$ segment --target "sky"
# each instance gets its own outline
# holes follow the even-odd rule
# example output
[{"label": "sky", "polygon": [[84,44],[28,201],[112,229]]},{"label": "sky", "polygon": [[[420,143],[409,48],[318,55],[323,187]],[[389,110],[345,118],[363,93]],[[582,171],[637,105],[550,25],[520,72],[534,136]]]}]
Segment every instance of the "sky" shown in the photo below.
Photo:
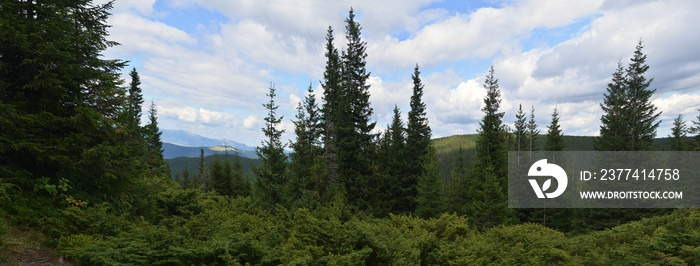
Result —
[{"label": "sky", "polygon": [[364,0],[360,1],[182,0],[116,0],[108,24],[112,25],[109,39],[121,43],[104,52],[105,57],[129,60],[129,66],[123,70],[126,87],[130,70],[135,67],[141,78],[146,110],[152,100],[157,106],[160,129],[184,130],[210,138],[224,138],[255,146],[265,137],[261,132],[267,112],[263,106],[269,86],[274,85],[277,91],[276,101],[284,118],[280,127],[286,130],[283,140],[293,139],[293,122],[297,106],[311,85],[317,96],[322,95],[321,81],[325,65],[324,48],[326,31],[330,25],[334,29],[336,46],[340,51],[346,47],[344,21],[351,6],[362,29],[362,37],[367,43],[367,62],[372,106],[378,132],[387,128],[395,105],[400,108],[405,122],[412,90],[411,75],[416,64],[420,66],[429,121],[434,137],[476,133],[483,114],[481,109],[486,92],[482,85],[489,67],[493,64],[502,95],[500,111],[505,113],[504,122],[512,126],[519,104],[529,113],[532,107],[540,131],[545,133],[555,106],[559,111],[561,125],[565,135],[598,136],[602,112],[600,107],[606,88],[619,61],[626,67],[640,39],[649,67],[645,77],[654,78],[651,88],[656,90],[651,102],[662,111],[657,137],[668,137],[674,118],[681,113],[686,121],[696,120],[700,113],[700,24],[700,1],[643,1],[635,0],[541,1],[537,0],[501,1]]}]

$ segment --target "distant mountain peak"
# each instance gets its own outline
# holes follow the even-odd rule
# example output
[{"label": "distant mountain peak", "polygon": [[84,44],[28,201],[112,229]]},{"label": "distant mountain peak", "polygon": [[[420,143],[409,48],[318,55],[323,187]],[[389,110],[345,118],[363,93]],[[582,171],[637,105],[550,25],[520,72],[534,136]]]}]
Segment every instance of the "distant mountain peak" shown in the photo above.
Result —
[{"label": "distant mountain peak", "polygon": [[234,141],[223,138],[219,139],[208,138],[188,131],[182,130],[173,130],[163,129],[161,138],[164,143],[168,143],[188,147],[205,147],[226,146],[231,147],[237,150],[249,151],[253,151],[254,148],[244,144]]}]

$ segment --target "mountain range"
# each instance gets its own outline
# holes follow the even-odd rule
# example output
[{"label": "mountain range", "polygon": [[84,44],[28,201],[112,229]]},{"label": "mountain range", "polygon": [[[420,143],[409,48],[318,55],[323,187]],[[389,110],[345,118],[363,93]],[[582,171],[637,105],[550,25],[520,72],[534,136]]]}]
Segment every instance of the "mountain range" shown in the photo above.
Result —
[{"label": "mountain range", "polygon": [[249,146],[238,142],[226,139],[214,139],[201,136],[187,131],[181,130],[162,130],[161,138],[164,143],[168,143],[180,146],[189,147],[213,147],[218,146],[231,147],[237,150],[250,151],[254,151],[254,147]]},{"label": "mountain range", "polygon": [[238,152],[239,156],[246,158],[256,159],[257,155],[254,148],[238,142],[226,139],[214,139],[205,137],[183,130],[162,130],[161,138],[163,143],[163,153],[164,159],[172,159],[180,157],[199,157],[202,149],[205,156],[228,153],[231,154]]}]

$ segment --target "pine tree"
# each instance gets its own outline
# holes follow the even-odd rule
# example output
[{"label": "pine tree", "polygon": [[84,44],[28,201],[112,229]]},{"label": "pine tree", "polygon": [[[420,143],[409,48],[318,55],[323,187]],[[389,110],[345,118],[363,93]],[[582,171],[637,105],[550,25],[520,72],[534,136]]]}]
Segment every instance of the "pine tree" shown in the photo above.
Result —
[{"label": "pine tree", "polygon": [[467,181],[467,174],[466,161],[464,149],[460,146],[458,150],[456,161],[452,167],[447,185],[446,187],[447,193],[448,210],[454,212],[463,212],[462,208],[467,202],[464,188],[468,186],[465,185]]},{"label": "pine tree", "polygon": [[193,185],[192,179],[190,176],[189,170],[188,170],[187,166],[185,166],[182,172],[181,178],[182,177],[181,185],[184,187],[192,187]]},{"label": "pine tree", "polygon": [[[246,197],[250,195],[251,191],[251,186],[250,182],[247,177],[243,174],[243,170],[238,151],[236,151],[233,156],[233,161],[231,165],[231,188],[233,197]],[[225,155],[228,157],[228,154]],[[228,161],[228,158],[225,159]]]},{"label": "pine tree", "polygon": [[659,109],[650,102],[652,94],[656,91],[649,88],[654,78],[647,80],[644,75],[649,68],[646,64],[646,56],[642,52],[643,45],[641,39],[636,48],[635,52],[627,69],[623,69],[621,63],[618,63],[618,67],[607,90],[604,101],[601,105],[604,113],[601,119],[600,137],[596,139],[594,143],[597,150],[612,151],[645,151],[654,149],[654,140],[660,121],[657,121],[661,113],[656,111]]},{"label": "pine tree", "polygon": [[519,104],[518,112],[516,115],[516,120],[514,124],[515,144],[514,151],[524,151],[528,149],[528,144],[529,142],[525,140],[528,139],[528,133],[527,129],[528,129],[526,122],[525,114],[522,108],[522,104]]},{"label": "pine tree", "polygon": [[[413,88],[410,104],[411,109],[408,113],[408,122],[406,130],[406,148],[405,155],[402,155],[406,162],[404,167],[407,168],[403,175],[403,184],[407,192],[405,196],[407,198],[417,196],[418,179],[426,175],[432,175],[425,170],[426,161],[430,160],[431,142],[432,132],[427,118],[426,105],[422,98],[424,94],[424,85],[421,80],[419,67],[417,64],[412,75]],[[407,205],[406,211],[410,211],[414,209],[415,205]]]},{"label": "pine tree", "polygon": [[502,124],[503,113],[498,112],[501,101],[501,94],[499,88],[498,81],[494,76],[494,69],[492,65],[483,86],[487,91],[482,111],[486,114],[480,123],[479,134],[476,141],[475,154],[473,165],[464,189],[467,193],[465,211],[480,227],[489,228],[499,224],[508,223],[513,217],[513,211],[507,208],[507,195],[505,191],[507,187],[507,143],[503,137]]},{"label": "pine tree", "polygon": [[376,136],[372,132],[376,124],[370,122],[373,112],[369,99],[369,86],[367,82],[370,74],[366,69],[366,43],[360,36],[361,27],[355,19],[354,11],[351,7],[346,23],[346,29],[347,49],[341,55],[342,68],[341,75],[340,112],[342,119],[336,119],[337,139],[339,179],[344,184],[349,202],[362,208],[369,208],[372,203],[369,198],[376,195],[369,183],[374,176],[373,167],[376,151],[373,140]]},{"label": "pine tree", "polygon": [[291,172],[289,187],[293,201],[302,201],[307,202],[311,200],[315,200],[316,183],[314,180],[314,165],[318,160],[322,152],[319,142],[320,131],[318,106],[316,105],[312,87],[310,84],[304,103],[299,103],[297,110],[296,121],[293,121],[295,128],[296,141],[289,144],[294,151],[290,156],[291,160],[290,168]]},{"label": "pine tree", "polygon": [[141,82],[138,73],[134,67],[130,73],[129,73],[131,80],[129,87],[128,92],[125,109],[125,125],[128,131],[133,132],[138,132],[140,122],[142,113],[141,109],[144,101],[142,94],[142,89],[140,88]]},{"label": "pine tree", "polygon": [[276,105],[274,99],[276,96],[274,84],[271,84],[267,95],[270,99],[268,103],[262,105],[268,110],[268,114],[265,118],[266,123],[262,130],[267,139],[262,141],[262,145],[256,148],[256,155],[261,159],[261,164],[253,169],[256,176],[255,185],[255,194],[259,203],[270,208],[276,204],[287,204],[288,200],[285,185],[288,182],[285,175],[287,168],[287,157],[284,153],[284,149],[285,145],[281,143],[281,136],[285,131],[277,129],[284,116],[277,117],[277,113],[278,105]]},{"label": "pine tree", "polygon": [[163,155],[163,144],[161,138],[162,133],[158,127],[157,116],[157,111],[155,103],[152,100],[149,110],[149,122],[144,126],[143,131],[145,139],[146,149],[146,153],[147,165],[152,168],[160,168],[163,164],[164,160]]},{"label": "pine tree", "polygon": [[425,159],[423,167],[425,168],[424,173],[420,177],[418,181],[417,197],[416,216],[426,219],[429,218],[437,218],[446,210],[442,187],[443,187],[443,183],[440,177],[439,168],[436,157],[435,152],[431,151],[429,156]]},{"label": "pine tree", "polygon": [[386,172],[385,183],[387,200],[392,202],[391,212],[395,214],[406,214],[415,210],[415,199],[417,195],[417,181],[414,185],[412,179],[406,171],[408,164],[406,159],[407,153],[405,130],[404,125],[400,118],[401,114],[400,110],[396,104],[393,110],[392,122],[385,133],[382,159],[379,163],[381,166],[382,170]]},{"label": "pine tree", "polygon": [[206,162],[203,149],[200,149],[200,154],[198,168],[198,174],[192,178],[192,186],[196,188],[202,187],[206,192],[208,189],[208,179],[206,175],[207,174],[206,169]]},{"label": "pine tree", "polygon": [[529,144],[529,148],[530,154],[534,151],[536,151],[540,149],[535,144],[539,136],[540,131],[536,128],[538,127],[535,120],[535,114],[534,116],[535,109],[533,105],[531,109],[530,120],[528,121],[527,128],[527,132]]},{"label": "pine tree", "polygon": [[687,126],[683,120],[683,117],[680,113],[675,120],[674,118],[673,126],[671,129],[671,133],[669,143],[670,141],[670,151],[684,151],[688,150],[688,144],[686,141],[688,130]]},{"label": "pine tree", "polygon": [[600,105],[604,113],[601,119],[600,136],[594,139],[594,146],[596,150],[603,151],[621,151],[629,149],[629,141],[627,133],[627,127],[624,114],[626,101],[626,96],[624,70],[621,62],[618,62],[618,66],[612,77],[612,82],[607,85],[607,91],[604,95],[604,101]]},{"label": "pine tree", "polygon": [[[695,133],[697,135],[693,138],[695,138],[694,146],[692,150],[700,150],[700,115],[698,115],[695,121],[692,121],[694,125],[690,130],[691,133]],[[697,110],[700,111],[700,109]]]},{"label": "pine tree", "polygon": [[563,134],[561,128],[559,124],[559,114],[555,106],[552,116],[552,120],[548,128],[546,139],[547,139],[546,143],[543,150],[550,151],[563,151],[566,145],[563,138]]},{"label": "pine tree", "polygon": [[628,118],[630,145],[630,151],[648,151],[654,149],[654,139],[656,136],[656,131],[661,121],[657,121],[661,113],[656,111],[659,109],[651,103],[651,96],[657,90],[649,88],[654,78],[647,80],[644,75],[649,68],[646,64],[646,56],[642,52],[643,45],[640,39],[626,72],[626,89],[628,100],[627,104],[629,119]]},{"label": "pine tree", "polygon": [[322,109],[322,125],[324,156],[325,161],[326,175],[321,183],[320,191],[322,199],[326,200],[328,191],[332,186],[336,186],[339,178],[338,145],[337,146],[338,136],[338,122],[342,120],[340,103],[341,99],[341,72],[342,64],[337,50],[333,45],[334,40],[332,27],[329,26],[326,37],[326,49],[325,56],[327,60],[324,75],[324,83],[321,84],[324,89],[324,103]]},{"label": "pine tree", "polygon": [[124,202],[120,195],[130,196],[136,181],[137,172],[128,148],[119,137],[122,129],[117,122],[123,106],[125,93],[119,73],[126,64],[123,60],[106,59],[103,55],[104,50],[118,44],[108,40],[107,21],[112,4],[93,4],[88,0],[70,1],[4,1],[0,6],[0,66],[0,129],[0,176],[27,179],[22,181],[23,189],[30,189],[34,179],[49,177],[56,183],[59,175],[64,176],[71,184],[80,184],[82,190],[109,200]]},{"label": "pine tree", "polygon": [[208,172],[209,176],[208,181],[209,182],[208,187],[215,191],[221,195],[232,195],[232,192],[231,183],[232,185],[230,164],[227,157],[222,161],[217,153],[211,163],[208,167]]}]

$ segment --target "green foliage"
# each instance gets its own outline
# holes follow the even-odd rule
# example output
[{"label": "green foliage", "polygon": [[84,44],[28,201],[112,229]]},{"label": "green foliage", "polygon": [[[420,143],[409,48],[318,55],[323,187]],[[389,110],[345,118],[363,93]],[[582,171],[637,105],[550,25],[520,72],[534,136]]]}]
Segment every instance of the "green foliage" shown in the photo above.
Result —
[{"label": "green foliage", "polygon": [[439,171],[434,152],[431,152],[430,156],[425,160],[423,166],[425,169],[419,178],[417,192],[417,207],[415,213],[416,217],[427,218],[433,218],[437,217],[446,211],[443,189],[443,182],[439,175]]},{"label": "green foliage", "polygon": [[680,113],[675,120],[674,118],[673,127],[671,128],[670,143],[670,150],[675,151],[684,151],[689,150],[689,143],[687,143],[687,134],[689,130],[687,126],[683,120],[683,117]]},{"label": "green foliage", "polygon": [[546,143],[543,148],[547,151],[563,151],[566,145],[562,132],[561,128],[559,124],[559,114],[555,106],[552,116],[552,120],[548,128],[546,140]]},{"label": "green foliage", "polygon": [[502,123],[503,113],[498,112],[501,100],[501,96],[497,79],[495,79],[492,65],[483,85],[487,92],[482,110],[485,114],[480,124],[480,130],[476,142],[473,165],[467,178],[462,187],[463,201],[459,202],[464,212],[483,228],[490,228],[500,224],[507,224],[513,219],[513,211],[507,207],[507,161],[508,143],[504,137],[508,133],[503,130]]},{"label": "green foliage", "polygon": [[291,193],[291,199],[293,204],[308,207],[311,202],[319,201],[320,197],[318,192],[319,182],[323,176],[316,175],[316,169],[322,155],[323,150],[320,145],[320,133],[321,135],[320,115],[312,86],[310,83],[304,102],[298,105],[297,110],[296,121],[293,121],[295,128],[296,141],[289,143],[294,152],[290,156],[291,161],[289,166],[290,174],[290,178],[288,182],[288,188]]},{"label": "green foliage", "polygon": [[513,151],[524,151],[528,149],[528,144],[529,142],[525,140],[528,139],[527,128],[525,113],[522,108],[522,104],[519,104],[519,108],[516,116],[516,120],[514,124],[514,146]]},{"label": "green foliage", "polygon": [[256,152],[261,161],[261,166],[253,168],[256,176],[254,185],[255,195],[260,204],[272,207],[278,204],[287,204],[289,200],[285,186],[288,181],[285,175],[287,170],[287,157],[284,153],[284,149],[285,145],[281,143],[280,139],[285,130],[276,129],[284,117],[277,117],[277,110],[279,106],[275,104],[274,99],[276,95],[274,85],[271,84],[267,95],[270,99],[270,102],[262,105],[268,110],[268,115],[265,119],[265,127],[261,129],[267,138],[262,142],[262,146],[256,147]]},{"label": "green foliage", "polygon": [[536,123],[534,114],[535,110],[534,106],[532,106],[530,116],[530,120],[528,121],[527,128],[527,136],[529,147],[528,151],[536,151],[540,148],[536,145],[538,140],[540,131],[536,128],[538,127]]},{"label": "green foliage", "polygon": [[627,264],[688,264],[692,265],[700,263],[700,250],[697,245],[700,238],[700,214],[697,210],[685,209],[679,209],[668,215],[645,219],[616,227],[608,230],[596,232],[571,239],[572,245],[571,254],[582,264],[606,264],[623,262]]},{"label": "green foliage", "polygon": [[660,121],[657,121],[660,114],[651,102],[651,97],[656,90],[649,88],[654,78],[647,80],[644,75],[649,67],[645,62],[647,57],[642,52],[643,45],[640,39],[627,70],[624,70],[620,61],[618,67],[612,78],[612,82],[608,86],[607,91],[604,96],[604,102],[600,104],[604,114],[601,119],[600,137],[596,139],[596,149],[606,151],[646,151],[654,149],[654,140]]}]

